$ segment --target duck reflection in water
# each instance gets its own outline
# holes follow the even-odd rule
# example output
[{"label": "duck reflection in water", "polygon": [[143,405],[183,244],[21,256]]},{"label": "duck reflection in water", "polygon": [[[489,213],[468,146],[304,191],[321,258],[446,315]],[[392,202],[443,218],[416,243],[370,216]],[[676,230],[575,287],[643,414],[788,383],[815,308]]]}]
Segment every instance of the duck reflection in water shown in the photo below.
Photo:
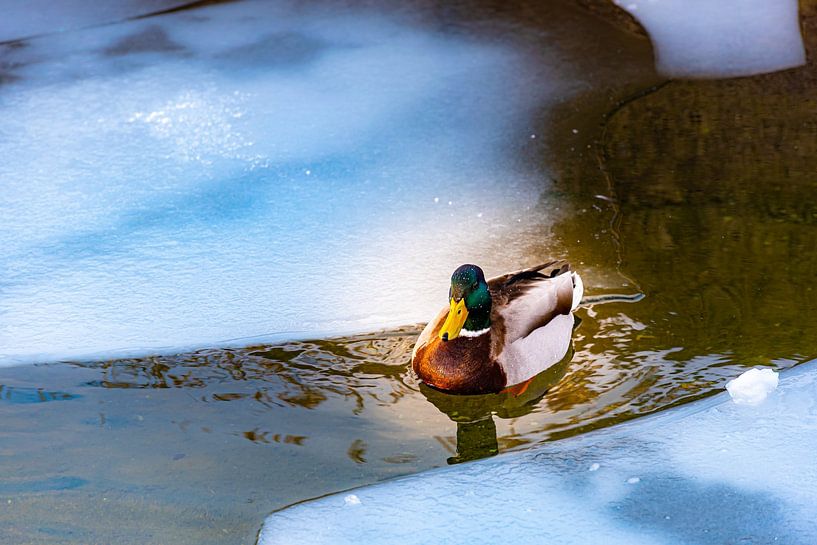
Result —
[{"label": "duck reflection in water", "polygon": [[419,387],[422,394],[442,412],[448,416],[457,425],[456,442],[456,455],[448,458],[448,464],[454,464],[493,456],[499,453],[497,431],[494,416],[505,419],[512,419],[524,416],[535,410],[541,400],[551,388],[561,381],[566,374],[574,352],[570,342],[566,353],[544,371],[524,383],[506,389],[498,393],[478,395],[464,395],[450,394],[422,383]]}]

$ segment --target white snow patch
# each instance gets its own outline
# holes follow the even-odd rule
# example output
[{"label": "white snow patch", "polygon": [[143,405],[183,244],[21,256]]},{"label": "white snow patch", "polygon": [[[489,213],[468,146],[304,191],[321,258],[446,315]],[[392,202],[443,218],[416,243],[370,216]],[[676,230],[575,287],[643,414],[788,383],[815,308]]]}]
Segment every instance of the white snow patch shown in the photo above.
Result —
[{"label": "white snow patch", "polygon": [[467,337],[478,337],[490,331],[490,327],[474,331],[463,329],[460,332],[460,336]]},{"label": "white snow patch", "polygon": [[769,394],[777,388],[779,381],[778,373],[771,369],[767,368],[753,368],[743,373],[739,377],[728,382],[726,388],[734,402],[741,405],[757,405],[763,402]]},{"label": "white snow patch", "polygon": [[361,501],[357,495],[353,494],[350,494],[344,497],[344,501],[345,505],[352,506],[361,504]]},{"label": "white snow patch", "polygon": [[799,26],[797,0],[665,0],[658,2],[647,0],[638,0],[622,6],[644,25],[654,45],[658,71],[673,77],[715,77],[744,76],[791,68],[805,63],[805,51]]}]

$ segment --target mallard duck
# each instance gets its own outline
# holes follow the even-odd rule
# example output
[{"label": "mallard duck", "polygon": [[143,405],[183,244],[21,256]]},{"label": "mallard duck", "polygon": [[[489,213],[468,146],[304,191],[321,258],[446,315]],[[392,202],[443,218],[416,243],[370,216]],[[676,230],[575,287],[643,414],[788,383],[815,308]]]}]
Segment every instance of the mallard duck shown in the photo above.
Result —
[{"label": "mallard duck", "polygon": [[525,382],[561,360],[569,349],[574,319],[572,313],[582,299],[583,285],[580,276],[571,270],[568,261],[555,261],[486,280],[480,267],[470,264],[460,266],[452,273],[448,307],[442,309],[438,316],[427,325],[418,338],[412,354],[412,368],[421,381],[432,387],[452,393],[477,394],[496,392]]}]

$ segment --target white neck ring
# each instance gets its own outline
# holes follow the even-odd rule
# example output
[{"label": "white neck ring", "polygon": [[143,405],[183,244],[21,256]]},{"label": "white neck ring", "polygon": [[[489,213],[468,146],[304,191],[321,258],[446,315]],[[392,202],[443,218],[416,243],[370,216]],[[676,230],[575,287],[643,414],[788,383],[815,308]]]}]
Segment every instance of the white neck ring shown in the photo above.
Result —
[{"label": "white neck ring", "polygon": [[460,336],[469,337],[477,337],[489,332],[491,327],[488,327],[477,331],[474,331],[463,329],[460,332]]}]

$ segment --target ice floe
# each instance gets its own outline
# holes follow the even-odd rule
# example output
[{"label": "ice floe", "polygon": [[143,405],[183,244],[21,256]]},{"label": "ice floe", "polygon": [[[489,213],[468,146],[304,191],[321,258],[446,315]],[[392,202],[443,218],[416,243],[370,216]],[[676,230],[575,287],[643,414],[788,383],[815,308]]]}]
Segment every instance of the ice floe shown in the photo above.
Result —
[{"label": "ice floe", "polygon": [[753,368],[743,373],[737,378],[732,380],[727,383],[726,388],[729,394],[735,403],[745,405],[757,405],[763,402],[769,394],[777,388],[779,381],[778,373],[772,369],[766,368]]},{"label": "ice floe", "polygon": [[643,25],[651,37],[655,51],[657,68],[660,72],[673,77],[723,77],[744,76],[781,70],[805,64],[805,51],[799,26],[798,0],[616,0],[616,4],[626,10]]}]

